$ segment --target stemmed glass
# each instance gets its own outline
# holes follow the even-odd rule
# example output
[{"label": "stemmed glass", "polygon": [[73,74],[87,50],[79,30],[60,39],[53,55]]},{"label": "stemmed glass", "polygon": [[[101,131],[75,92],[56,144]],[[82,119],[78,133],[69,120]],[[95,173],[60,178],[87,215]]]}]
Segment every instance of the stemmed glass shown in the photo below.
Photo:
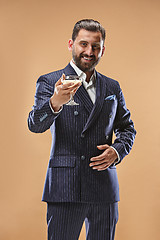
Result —
[{"label": "stemmed glass", "polygon": [[[75,83],[81,82],[82,82],[82,81],[79,76],[75,75],[69,75],[64,77],[66,78],[63,80],[62,81],[63,84],[72,83],[77,84]],[[78,105],[80,105],[74,101],[73,95],[71,92],[71,97],[68,103],[65,104],[71,106]]]}]

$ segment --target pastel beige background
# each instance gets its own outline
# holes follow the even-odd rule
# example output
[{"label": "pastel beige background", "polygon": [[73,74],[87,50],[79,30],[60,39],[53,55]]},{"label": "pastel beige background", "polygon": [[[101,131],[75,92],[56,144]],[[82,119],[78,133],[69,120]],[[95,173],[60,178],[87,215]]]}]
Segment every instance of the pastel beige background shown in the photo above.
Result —
[{"label": "pastel beige background", "polygon": [[[106,29],[107,33],[106,50],[105,54],[98,66],[97,70],[108,76],[118,80],[123,90],[128,108],[131,110],[137,133],[135,144],[131,152],[117,168],[119,179],[121,200],[119,206],[120,215],[116,235],[116,240],[158,240],[160,236],[159,225],[160,208],[159,204],[160,194],[159,190],[160,184],[159,178],[160,160],[160,103],[159,99],[160,83],[160,4],[159,0],[117,0],[111,1],[107,0],[89,1],[83,0],[79,1],[29,0],[0,0],[0,73],[1,105],[0,110],[1,132],[0,195],[0,240],[47,240],[46,211],[46,206],[41,199],[50,150],[51,138],[49,131],[42,134],[32,134],[27,128],[27,120],[28,114],[34,102],[35,86],[37,78],[41,75],[64,67],[70,61],[71,56],[67,48],[67,42],[70,37],[74,23],[83,18],[93,18],[99,20]],[[79,240],[85,240],[85,231],[83,227]]]}]

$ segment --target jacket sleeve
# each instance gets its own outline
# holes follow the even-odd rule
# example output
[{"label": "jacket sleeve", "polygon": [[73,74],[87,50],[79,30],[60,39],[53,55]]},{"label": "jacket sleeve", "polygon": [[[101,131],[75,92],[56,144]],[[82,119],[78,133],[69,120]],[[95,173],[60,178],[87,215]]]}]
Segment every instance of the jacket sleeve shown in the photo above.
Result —
[{"label": "jacket sleeve", "polygon": [[131,149],[135,139],[136,131],[134,128],[134,126],[133,122],[130,118],[130,112],[127,108],[126,106],[124,97],[121,89],[118,83],[119,90],[118,91],[118,104],[116,116],[114,124],[114,130],[116,137],[116,138],[113,144],[112,145],[117,151],[119,153],[120,161],[129,153]]},{"label": "jacket sleeve", "polygon": [[50,128],[50,127],[58,116],[60,114],[54,114],[51,109],[49,103],[50,99],[53,94],[54,90],[54,87],[52,83],[46,77],[42,76],[37,80],[36,88],[35,101],[32,111],[29,113],[28,120],[28,126],[29,130],[36,133],[40,133],[44,132],[48,129]]}]

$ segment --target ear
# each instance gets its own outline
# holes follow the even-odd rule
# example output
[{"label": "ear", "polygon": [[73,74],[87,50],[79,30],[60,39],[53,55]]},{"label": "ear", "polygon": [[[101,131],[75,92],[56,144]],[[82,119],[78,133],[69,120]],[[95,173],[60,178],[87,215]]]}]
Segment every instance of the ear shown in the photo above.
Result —
[{"label": "ear", "polygon": [[72,51],[73,44],[73,40],[71,39],[69,39],[68,43],[68,47],[69,51]]},{"label": "ear", "polygon": [[102,53],[101,58],[104,54],[105,50],[105,46],[103,45]]}]

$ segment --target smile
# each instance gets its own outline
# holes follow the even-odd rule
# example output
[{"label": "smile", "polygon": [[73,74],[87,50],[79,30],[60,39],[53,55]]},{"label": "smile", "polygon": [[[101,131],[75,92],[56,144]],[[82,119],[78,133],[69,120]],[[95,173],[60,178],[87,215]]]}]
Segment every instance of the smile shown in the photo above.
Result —
[{"label": "smile", "polygon": [[87,61],[89,61],[93,60],[93,57],[87,57],[83,56],[82,58]]}]

